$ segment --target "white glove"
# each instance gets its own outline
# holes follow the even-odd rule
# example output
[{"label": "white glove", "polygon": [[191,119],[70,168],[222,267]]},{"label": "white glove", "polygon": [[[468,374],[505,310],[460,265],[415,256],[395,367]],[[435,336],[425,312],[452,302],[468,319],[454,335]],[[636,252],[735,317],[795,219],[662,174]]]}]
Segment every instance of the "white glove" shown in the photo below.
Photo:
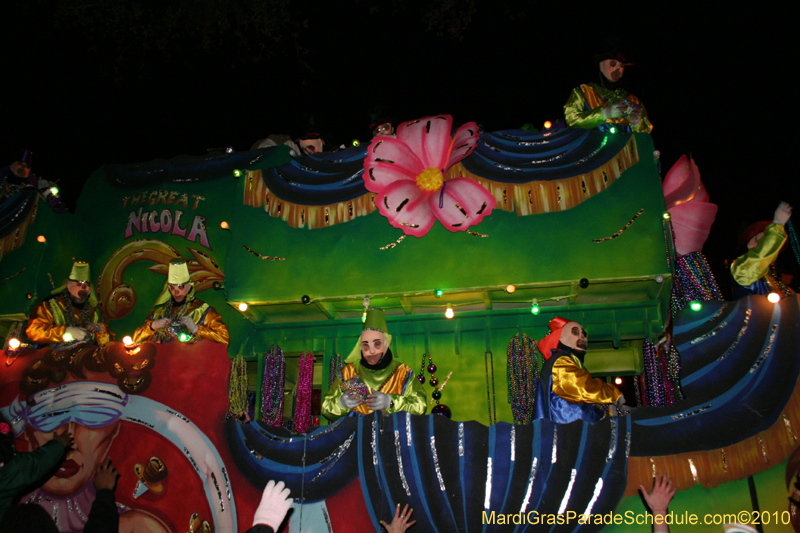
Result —
[{"label": "white glove", "polygon": [[67,334],[71,336],[73,340],[81,341],[85,339],[89,335],[86,329],[70,326],[65,329],[64,335],[66,336]]},{"label": "white glove", "polygon": [[102,326],[99,325],[94,323],[88,323],[86,327],[87,331],[92,332],[90,333],[98,334],[102,332],[103,330]]},{"label": "white glove", "polygon": [[612,118],[618,118],[622,116],[622,104],[616,103],[606,107],[602,111],[602,115],[605,121]]},{"label": "white glove", "polygon": [[379,391],[375,391],[367,397],[366,402],[369,408],[375,411],[379,410],[388,409],[391,405],[392,401],[391,397],[387,394]]},{"label": "white glove", "polygon": [[626,404],[626,400],[623,394],[621,392],[620,397],[616,403],[617,406],[620,407]]},{"label": "white glove", "polygon": [[359,397],[351,397],[350,394],[344,393],[340,398],[339,403],[346,409],[352,409],[365,402]]},{"label": "white glove", "polygon": [[150,328],[155,331],[163,328],[166,327],[169,322],[169,318],[161,318],[156,320],[155,320],[151,323]]},{"label": "white glove", "polygon": [[266,525],[277,531],[292,504],[292,500],[290,497],[290,490],[286,488],[283,481],[280,481],[276,484],[274,480],[270,480],[264,489],[260,503],[254,514],[253,526],[260,524]]},{"label": "white glove", "polygon": [[792,209],[791,205],[785,202],[780,202],[780,203],[776,210],[775,210],[773,222],[776,224],[785,225],[788,221],[792,213]]},{"label": "white glove", "polygon": [[194,335],[198,332],[199,328],[195,323],[192,318],[188,316],[185,316],[180,319],[181,324],[186,327],[189,332]]}]

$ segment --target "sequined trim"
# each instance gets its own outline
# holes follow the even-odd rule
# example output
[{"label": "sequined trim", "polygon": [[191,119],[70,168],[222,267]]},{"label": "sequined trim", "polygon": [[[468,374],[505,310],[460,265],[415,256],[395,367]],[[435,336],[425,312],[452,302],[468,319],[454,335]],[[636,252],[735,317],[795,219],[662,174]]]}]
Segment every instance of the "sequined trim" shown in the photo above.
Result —
[{"label": "sequined trim", "polygon": [[617,421],[612,417],[610,421],[611,427],[610,444],[606,459],[607,464],[610,460],[611,461],[616,451],[617,443]]},{"label": "sequined trim", "polygon": [[338,420],[327,426],[323,429],[307,437],[307,441],[311,441],[317,438],[333,431],[336,427],[344,418]]},{"label": "sequined trim", "polygon": [[568,503],[574,484],[576,478],[577,470],[573,468],[571,471],[569,484],[566,490],[560,506],[558,512],[559,515],[563,515],[566,510]]},{"label": "sequined trim", "polygon": [[525,496],[522,505],[520,509],[520,514],[525,512],[529,503],[530,498],[537,471],[538,457],[534,457],[533,459],[530,473]]},{"label": "sequined trim", "polygon": [[273,435],[260,428],[257,430],[265,437],[270,440],[282,443],[289,443],[293,442],[293,438],[286,438]]},{"label": "sequined trim", "polygon": [[512,426],[510,433],[511,453],[511,461],[515,463],[515,426]]},{"label": "sequined trim", "polygon": [[484,505],[485,509],[489,509],[491,504],[492,477],[492,458],[488,456],[487,461],[487,474],[485,486],[485,494]]},{"label": "sequined trim", "polygon": [[712,330],[690,341],[690,344],[694,345],[705,340],[714,336],[721,331],[727,327],[729,321],[725,320]]},{"label": "sequined trim", "polygon": [[553,431],[553,441],[551,457],[551,464],[555,464],[557,461],[557,426]]},{"label": "sequined trim", "polygon": [[782,416],[787,430],[793,442],[798,440],[794,432],[790,421],[784,413]]},{"label": "sequined trim", "polygon": [[377,419],[375,414],[372,421],[372,437],[371,442],[373,463],[374,467],[378,465],[377,444]]},{"label": "sequined trim", "polygon": [[728,465],[727,456],[724,449],[725,448],[721,449],[721,455],[723,472],[727,472],[728,470]]},{"label": "sequined trim", "polygon": [[628,459],[630,454],[631,440],[630,436],[630,431],[628,431],[627,433],[626,431],[625,444],[625,455],[626,459]]},{"label": "sequined trim", "polygon": [[412,438],[410,413],[406,411],[406,441],[407,447],[411,447],[412,445]]},{"label": "sequined trim", "polygon": [[434,436],[430,436],[430,445],[435,468],[436,473],[440,489],[443,493],[446,489],[444,483],[443,477],[439,465]]},{"label": "sequined trim", "polygon": [[676,415],[671,416],[671,419],[676,420],[682,419],[691,416],[701,413],[706,410],[710,409],[713,406],[710,404],[685,413],[680,413]]},{"label": "sequined trim", "polygon": [[595,486],[594,490],[593,495],[586,509],[583,514],[585,516],[590,516],[594,505],[600,494],[602,490],[603,486],[603,479],[599,478]]},{"label": "sequined trim", "polygon": [[655,464],[653,458],[649,458],[651,464],[653,479],[657,478],[657,472]]},{"label": "sequined trim", "polygon": [[778,323],[772,325],[770,334],[767,346],[764,350],[760,356],[753,365],[749,371],[749,373],[752,373],[758,369],[759,367],[770,354],[775,340]]},{"label": "sequined trim", "polygon": [[698,481],[698,477],[697,470],[692,459],[690,458],[689,457],[688,462],[691,471],[694,482],[697,483]]},{"label": "sequined trim", "polygon": [[769,458],[762,438],[760,434],[757,438],[757,440],[759,444],[761,452],[765,462],[769,462]]},{"label": "sequined trim", "polygon": [[749,321],[752,314],[752,310],[748,309],[745,314],[743,324],[735,340],[729,347],[717,360],[720,361],[729,355],[737,345],[745,333],[748,327]]},{"label": "sequined trim", "polygon": [[394,430],[395,442],[396,458],[397,460],[399,473],[401,480],[402,485],[404,490],[409,498],[411,497],[411,493],[404,472],[401,450],[400,437],[399,430]]},{"label": "sequined trim", "polygon": [[325,506],[324,501],[321,505],[323,516],[327,529],[328,533],[333,533],[333,530],[329,515],[327,509],[326,504]]},{"label": "sequined trim", "polygon": [[250,446],[246,438],[244,440],[244,444],[246,448],[251,454],[259,460],[263,460],[265,458],[259,454],[251,447]]},{"label": "sequined trim", "polygon": [[354,431],[343,444],[339,446],[335,452],[319,462],[321,464],[331,461],[333,461],[320,471],[310,482],[314,482],[326,474],[336,463],[348,449],[355,435]]},{"label": "sequined trim", "polygon": [[459,441],[458,442],[458,449],[459,457],[463,457],[464,455],[464,445],[463,441],[464,433],[463,422],[459,423],[458,437]]}]

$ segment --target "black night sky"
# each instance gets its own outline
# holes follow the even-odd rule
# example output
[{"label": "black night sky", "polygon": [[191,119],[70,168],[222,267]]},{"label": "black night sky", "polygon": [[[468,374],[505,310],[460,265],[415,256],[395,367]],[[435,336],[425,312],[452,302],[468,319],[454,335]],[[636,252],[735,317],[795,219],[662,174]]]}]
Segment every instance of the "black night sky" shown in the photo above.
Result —
[{"label": "black night sky", "polygon": [[340,143],[356,138],[368,140],[368,110],[376,104],[388,105],[397,123],[436,113],[451,113],[457,122],[476,121],[489,132],[557,119],[572,88],[597,77],[591,56],[613,40],[635,65],[625,71],[625,85],[643,101],[653,122],[655,146],[662,151],[663,175],[684,152],[693,155],[719,214],[705,251],[716,270],[733,249],[741,224],[770,217],[780,199],[799,206],[793,110],[797,96],[791,81],[794,44],[789,13],[721,11],[710,7],[685,10],[653,3],[549,6],[540,2],[461,0],[396,0],[282,1],[167,0],[33,1],[2,6],[3,119],[0,167],[17,160],[25,149],[34,150],[33,171],[58,183],[73,205],[85,178],[104,163],[136,163],[183,154],[202,155],[208,148],[231,146],[240,152],[271,133],[299,134],[308,130],[308,117]]}]

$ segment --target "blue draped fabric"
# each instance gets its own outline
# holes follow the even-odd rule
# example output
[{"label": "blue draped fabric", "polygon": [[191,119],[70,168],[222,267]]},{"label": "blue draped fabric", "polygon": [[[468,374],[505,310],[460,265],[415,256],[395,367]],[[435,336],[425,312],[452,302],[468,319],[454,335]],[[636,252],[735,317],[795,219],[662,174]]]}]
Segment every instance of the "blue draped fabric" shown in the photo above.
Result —
[{"label": "blue draped fabric", "polygon": [[795,388],[800,370],[800,309],[798,296],[785,298],[777,304],[772,304],[763,296],[755,295],[734,302],[704,301],[700,312],[685,308],[675,317],[674,342],[681,355],[681,385],[686,399],[665,408],[640,408],[633,411],[633,441],[631,453],[637,456],[664,455],[719,448],[732,445],[767,429],[777,421]]},{"label": "blue draped fabric", "polygon": [[[630,427],[628,418],[605,419],[596,424],[577,422],[560,426],[544,419],[521,427],[501,422],[489,427],[473,422],[455,422],[438,415],[416,416],[401,412],[390,415],[380,413],[354,418],[346,418],[304,436],[290,436],[285,430],[228,420],[228,436],[238,468],[259,488],[270,479],[283,479],[296,497],[311,501],[331,496],[358,474],[368,511],[377,530],[379,520],[391,518],[397,503],[410,503],[420,532],[468,531],[542,531],[542,525],[525,523],[510,526],[500,521],[499,515],[520,514],[533,521],[545,514],[568,513],[607,513],[615,508],[624,493],[627,480],[627,457]],[[603,526],[579,525],[574,517],[571,523],[547,529],[558,531],[598,531]],[[494,523],[484,522],[484,511],[489,519],[494,512]]]}]

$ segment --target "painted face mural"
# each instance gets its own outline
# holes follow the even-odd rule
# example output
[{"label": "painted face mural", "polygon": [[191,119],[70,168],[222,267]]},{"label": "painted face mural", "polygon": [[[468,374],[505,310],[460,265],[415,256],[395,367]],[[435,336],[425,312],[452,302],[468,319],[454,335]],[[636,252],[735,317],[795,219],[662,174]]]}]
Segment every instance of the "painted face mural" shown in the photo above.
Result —
[{"label": "painted face mural", "polygon": [[364,330],[361,334],[361,345],[362,353],[366,361],[371,365],[377,364],[382,358],[386,349],[386,337],[382,332],[373,330]]},{"label": "painted face mural", "polygon": [[612,82],[617,82],[623,77],[625,66],[623,63],[615,59],[607,59],[599,63],[601,73],[605,76],[605,78]]}]

